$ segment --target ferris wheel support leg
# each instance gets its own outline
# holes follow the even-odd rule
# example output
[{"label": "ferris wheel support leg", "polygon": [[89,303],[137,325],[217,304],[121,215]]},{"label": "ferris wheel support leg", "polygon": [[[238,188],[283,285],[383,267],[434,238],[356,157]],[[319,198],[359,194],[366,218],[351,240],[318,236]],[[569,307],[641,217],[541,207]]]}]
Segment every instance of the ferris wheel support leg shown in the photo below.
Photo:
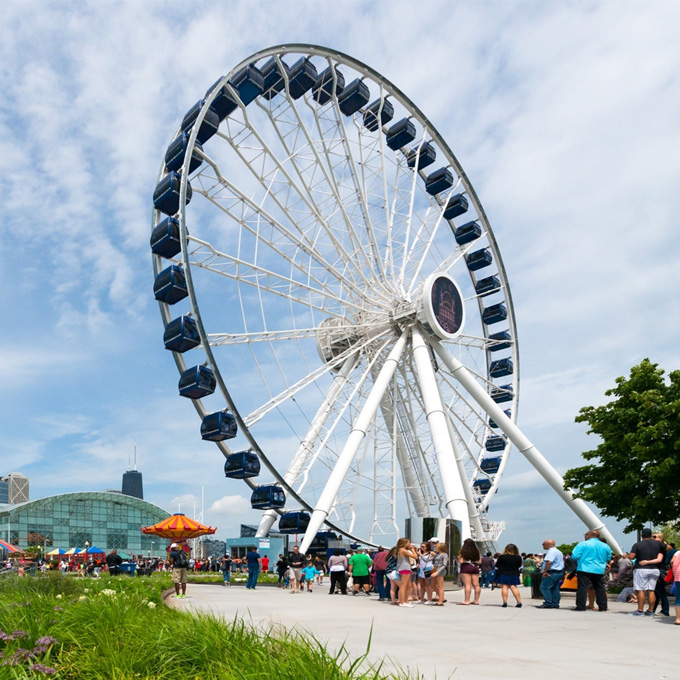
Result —
[{"label": "ferris wheel support leg", "polygon": [[361,443],[365,437],[369,426],[380,404],[382,398],[394,373],[405,346],[408,331],[405,330],[392,348],[374,382],[373,386],[355,423],[319,498],[300,546],[300,552],[305,553],[332,508],[338,493]]},{"label": "ferris wheel support leg", "polygon": [[437,341],[433,339],[431,345],[455,378],[498,425],[516,447],[588,528],[599,532],[616,554],[622,554],[621,548],[602,521],[586,504],[583,500],[575,498],[570,490],[564,489],[564,480],[540,452],[503,411],[457,358],[453,356]]},{"label": "ferris wheel support leg", "polygon": [[[481,519],[477,505],[474,500],[469,484],[463,483],[463,489],[467,503],[470,527],[475,531],[475,537],[478,542],[486,542],[486,533],[482,525]],[[460,478],[463,480],[467,478],[462,455],[456,441],[450,416],[447,414],[446,420],[458,470]],[[444,403],[440,390],[439,392],[440,400]]]},{"label": "ferris wheel support leg", "polygon": [[462,479],[457,466],[455,453],[447,422],[448,418],[444,410],[436,378],[426,344],[417,328],[412,328],[413,355],[427,418],[430,429],[445,496],[445,504],[452,519],[460,522],[462,527],[461,538],[464,540],[471,537],[470,524],[470,513]]},{"label": "ferris wheel support leg", "polygon": [[[313,450],[320,433],[330,414],[333,406],[340,392],[347,382],[348,377],[358,362],[359,355],[358,351],[347,358],[334,378],[329,390],[315,416],[305,437],[300,444],[284,477],[285,482],[290,485],[294,483]],[[279,514],[272,510],[267,510],[262,517],[255,537],[266,537]]]}]

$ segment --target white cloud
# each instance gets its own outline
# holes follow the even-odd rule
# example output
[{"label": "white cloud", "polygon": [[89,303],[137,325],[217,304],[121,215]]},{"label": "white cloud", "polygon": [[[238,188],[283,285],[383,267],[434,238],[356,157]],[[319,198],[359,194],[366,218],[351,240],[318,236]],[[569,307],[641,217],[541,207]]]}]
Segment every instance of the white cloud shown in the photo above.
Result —
[{"label": "white cloud", "polygon": [[250,501],[245,497],[238,495],[228,495],[214,501],[209,508],[209,512],[218,516],[233,516],[231,515],[242,516],[248,514],[251,510]]}]

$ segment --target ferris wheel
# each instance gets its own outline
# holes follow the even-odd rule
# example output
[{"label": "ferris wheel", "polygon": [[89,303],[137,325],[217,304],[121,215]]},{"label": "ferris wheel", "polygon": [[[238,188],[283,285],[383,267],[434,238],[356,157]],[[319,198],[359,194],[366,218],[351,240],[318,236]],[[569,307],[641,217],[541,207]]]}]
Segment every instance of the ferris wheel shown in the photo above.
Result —
[{"label": "ferris wheel", "polygon": [[460,524],[461,534],[491,547],[504,525],[487,519],[488,506],[498,487],[514,442],[591,528],[602,526],[593,513],[561,488],[561,479],[516,428],[519,383],[517,335],[510,288],[496,240],[472,185],[441,135],[407,95],[374,70],[345,54],[313,45],[283,45],[258,52],[218,79],[186,114],[166,152],[155,189],[151,240],[155,277],[154,289],[165,325],[164,346],[172,351],[180,373],[179,394],[191,399],[201,418],[201,438],[216,443],[225,457],[225,476],[244,480],[252,489],[252,506],[263,510],[257,536],[266,536],[278,520],[278,530],[303,534],[303,553],[323,526],[371,545],[399,536],[403,517],[451,518]]}]

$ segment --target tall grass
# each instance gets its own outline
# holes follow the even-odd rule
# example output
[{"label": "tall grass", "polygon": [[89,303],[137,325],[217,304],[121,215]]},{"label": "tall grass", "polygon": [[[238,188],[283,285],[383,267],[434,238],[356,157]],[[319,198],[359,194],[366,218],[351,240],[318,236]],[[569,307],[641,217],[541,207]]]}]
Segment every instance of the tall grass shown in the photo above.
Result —
[{"label": "tall grass", "polygon": [[162,591],[170,585],[169,577],[80,579],[58,575],[0,579],[0,665],[0,678],[44,678],[110,680],[175,680],[179,677],[189,680],[262,679],[366,680],[393,677],[382,674],[380,666],[369,667],[364,657],[352,658],[344,648],[335,653],[329,652],[321,642],[312,637],[278,628],[265,633],[259,632],[240,619],[227,623],[206,615],[196,615],[167,608],[161,604]]}]

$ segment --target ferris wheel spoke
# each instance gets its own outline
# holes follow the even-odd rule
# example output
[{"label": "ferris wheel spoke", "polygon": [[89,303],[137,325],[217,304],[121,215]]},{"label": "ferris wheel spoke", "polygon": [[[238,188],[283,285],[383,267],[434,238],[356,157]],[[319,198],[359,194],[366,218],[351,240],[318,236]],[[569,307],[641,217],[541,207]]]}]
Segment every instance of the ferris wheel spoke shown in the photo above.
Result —
[{"label": "ferris wheel spoke", "polygon": [[[331,423],[327,428],[324,422],[325,432],[323,437],[306,458],[306,464],[296,471],[297,492],[301,493],[310,480],[310,475],[313,466],[319,462],[330,470],[335,466],[336,455],[324,462],[319,460],[321,453],[329,451],[328,445],[329,441],[336,433],[340,424],[346,419],[347,413],[351,406],[363,402],[365,398],[365,390],[368,384],[367,379],[370,375],[374,366],[390,341],[385,341],[368,362],[366,367],[355,383],[350,393],[344,398]],[[331,416],[329,412],[327,419]]]},{"label": "ferris wheel spoke", "polygon": [[[296,106],[292,101],[288,101],[289,110],[293,113],[297,125],[293,129],[302,133],[306,141],[306,146],[299,150],[293,149],[285,134],[280,128],[278,120],[273,114],[272,110],[258,101],[259,106],[266,112],[277,135],[281,144],[287,152],[287,158],[294,166],[299,180],[305,188],[309,198],[314,204],[319,214],[322,212],[315,200],[315,194],[306,178],[310,167],[314,170],[318,169],[323,176],[323,186],[327,195],[331,195],[335,207],[330,213],[338,212],[342,217],[342,221],[353,248],[353,252],[358,254],[362,262],[372,271],[371,263],[360,240],[355,233],[353,221],[349,216],[344,202],[340,196],[340,192],[327,151],[325,138],[321,134],[318,140],[313,140],[307,127]],[[300,161],[305,147],[313,156],[307,163],[307,167],[303,167]],[[348,167],[353,167],[353,162],[350,149],[346,149],[347,153]],[[318,124],[317,111],[316,107],[310,106],[314,119]],[[317,147],[320,143],[324,151],[324,159],[318,154]],[[284,72],[284,79],[287,85],[287,76]],[[374,284],[381,284],[379,278]]]},{"label": "ferris wheel spoke", "polygon": [[[372,269],[376,274],[376,282],[390,292],[378,242],[375,234],[372,216],[372,212],[367,199],[367,190],[364,180],[365,167],[363,155],[360,156],[361,180],[358,175],[357,165],[349,138],[348,130],[337,100],[333,98],[331,106],[326,109],[331,115],[327,118],[336,136],[332,138],[334,144],[340,147],[345,153],[340,154],[343,160],[342,166],[348,170],[351,180],[350,188],[354,197],[353,206],[359,210],[358,218],[351,220],[350,225],[357,221],[363,225],[369,248]],[[315,117],[318,131],[323,142],[324,152],[337,188],[336,168],[330,157],[332,150],[326,142],[328,136],[323,133],[320,125],[323,114]],[[358,138],[360,155],[363,150],[363,129],[355,120],[354,124]],[[336,78],[335,63],[329,59],[328,63]]]},{"label": "ferris wheel spoke", "polygon": [[[402,261],[399,277],[399,284],[402,290],[405,290],[404,282],[407,264],[411,249],[411,231],[413,223],[414,204],[418,181],[420,178],[416,165],[413,169],[411,181],[411,186],[409,194],[407,218],[406,223]],[[418,155],[426,139],[426,130],[424,129],[417,151]]]},{"label": "ferris wheel spoke", "polygon": [[[361,268],[353,257],[344,247],[335,234],[324,215],[320,213],[317,207],[313,202],[308,187],[301,188],[255,128],[249,124],[247,112],[245,116],[245,126],[259,145],[254,151],[270,162],[272,166],[268,173],[258,174],[241,150],[231,137],[225,136],[241,159],[247,166],[258,181],[271,182],[269,194],[280,209],[286,214],[293,224],[300,224],[300,220],[292,216],[294,212],[301,215],[300,209],[304,208],[306,215],[312,218],[314,224],[322,228],[349,272],[353,271],[355,275],[352,279],[356,285],[362,282],[364,286],[369,284]],[[284,203],[278,199],[278,192],[292,192],[298,198],[298,202],[302,204],[298,209],[295,205],[291,206],[287,199]],[[278,191],[274,187],[275,177],[279,176],[284,179],[276,180],[279,187]]]},{"label": "ferris wheel spoke", "polygon": [[[427,259],[430,254],[442,224],[445,222],[443,216],[449,196],[455,194],[461,182],[460,178],[458,181],[448,193],[443,196],[437,194],[435,203],[438,207],[436,220],[424,242],[423,251],[412,274],[408,288],[409,295],[412,293],[417,283],[423,267]],[[421,231],[419,231],[417,237],[417,241],[422,241]],[[421,229],[426,225],[424,220]],[[444,271],[448,271],[447,267]]]},{"label": "ferris wheel spoke", "polygon": [[304,388],[315,382],[321,377],[338,368],[350,356],[356,352],[360,352],[365,347],[390,331],[386,330],[381,333],[360,343],[354,345],[314,371],[286,389],[252,412],[244,418],[245,425],[250,428],[272,410],[281,406],[284,402],[293,397]]},{"label": "ferris wheel spoke", "polygon": [[199,268],[229,278],[241,284],[245,284],[315,309],[331,316],[342,316],[324,302],[335,302],[338,308],[351,307],[358,312],[363,312],[364,308],[334,294],[324,286],[323,288],[316,288],[301,281],[297,281],[234,256],[216,250],[211,244],[195,237],[188,237],[190,242],[196,244],[195,248],[188,253],[190,266]]},{"label": "ferris wheel spoke", "polygon": [[[338,267],[318,250],[305,234],[298,236],[262,207],[249,198],[234,184],[224,177],[216,163],[205,154],[200,153],[216,174],[214,178],[208,178],[205,172],[197,174],[197,180],[213,179],[209,189],[196,190],[214,205],[223,211],[237,223],[261,240],[273,251],[291,263],[304,274],[305,270],[281,248],[283,244],[309,254],[318,266],[359,297],[364,295],[363,290],[352,280],[347,278]],[[230,201],[223,199],[215,190],[215,183],[235,196],[231,202],[241,207],[244,214],[240,215],[229,206]],[[273,233],[268,239],[264,236],[260,226],[263,219]],[[295,224],[281,204],[277,203],[278,207],[287,215],[291,224]],[[257,226],[250,225],[250,218],[257,219]],[[246,208],[253,217],[247,218]],[[273,237],[278,234],[278,239]]]}]

